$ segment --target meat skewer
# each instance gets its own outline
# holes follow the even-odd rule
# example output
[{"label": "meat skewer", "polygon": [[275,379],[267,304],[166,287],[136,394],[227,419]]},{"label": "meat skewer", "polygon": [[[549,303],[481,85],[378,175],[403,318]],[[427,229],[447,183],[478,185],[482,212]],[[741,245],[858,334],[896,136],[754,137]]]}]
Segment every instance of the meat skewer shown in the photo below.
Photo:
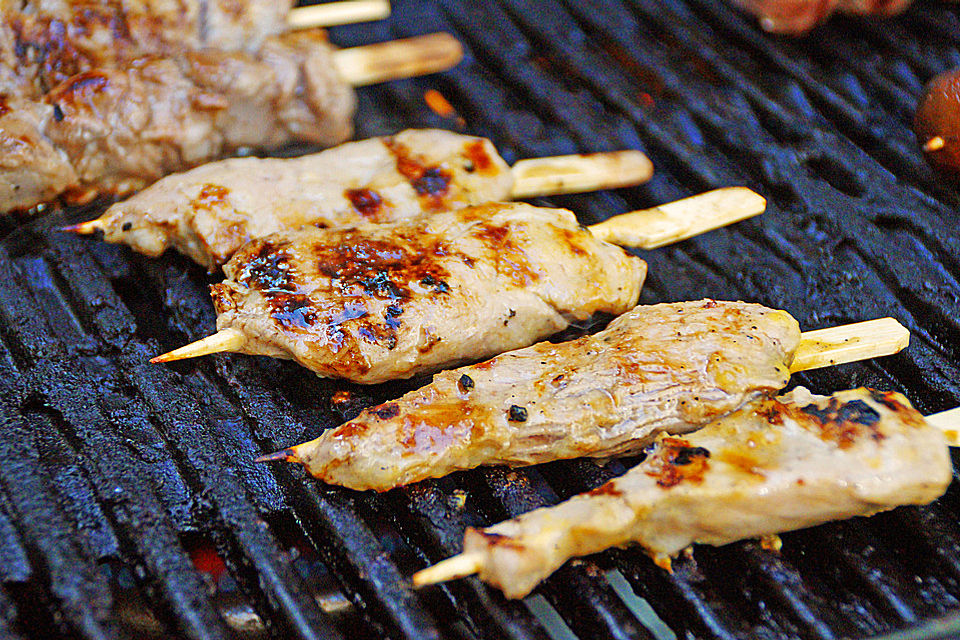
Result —
[{"label": "meat skewer", "polygon": [[943,434],[920,415],[902,395],[861,388],[826,397],[813,395],[801,387],[781,397],[753,403],[682,439],[661,434],[643,462],[619,478],[555,506],[538,509],[486,529],[467,529],[462,553],[412,576],[416,587],[474,574],[503,591],[508,598],[521,598],[570,558],[636,542],[662,567],[670,569],[669,558],[693,543],[721,545],[739,540],[770,535],[855,516],[867,516],[903,505],[931,503],[945,492],[952,478],[952,466]]},{"label": "meat skewer", "polygon": [[[218,313],[217,334],[153,359],[162,362],[226,351],[291,358],[321,376],[338,377],[366,384],[408,377],[526,346],[597,313],[620,314],[636,306],[647,264],[580,226],[572,212],[517,203],[489,203],[402,222],[333,229],[306,228],[272,235],[246,244],[224,267],[227,280],[210,288]],[[676,240],[763,212],[765,200],[745,188],[719,190],[649,210],[625,214],[598,226],[598,233],[606,240],[638,245],[648,225],[654,240]]]},{"label": "meat skewer", "polygon": [[103,232],[105,241],[124,243],[141,253],[157,257],[171,245],[211,271],[223,264],[246,241],[309,225],[339,227],[367,222],[386,223],[487,202],[632,185],[647,181],[653,172],[651,163],[639,150],[522,160],[509,167],[489,140],[435,129],[407,130],[391,136],[346,143],[326,151],[290,159],[232,158],[166,177],[129,199],[113,205],[99,218],[64,229],[79,233]]},{"label": "meat skewer", "polygon": [[291,29],[311,28],[383,18],[391,11],[386,0],[352,0],[292,9],[292,0],[261,0],[225,1],[187,0],[174,3],[108,2],[69,1],[0,4],[0,95],[37,99],[71,76],[97,68],[113,67],[147,55],[171,57],[188,50],[215,49],[224,52],[256,53],[267,40]]},{"label": "meat skewer", "polygon": [[[364,410],[359,416],[309,442],[260,458],[301,463],[311,474],[325,482],[359,490],[373,489],[379,491],[483,465],[521,466],[574,457],[602,457],[638,453],[660,432],[679,434],[695,430],[757,399],[772,395],[787,384],[791,372],[895,353],[905,347],[910,336],[893,318],[802,335],[790,314],[754,304],[708,300],[637,307],[613,321],[604,331],[562,344],[545,342],[501,355],[488,361],[436,374],[430,383],[395,400]],[[858,348],[850,349],[848,335],[860,336]]]},{"label": "meat skewer", "polygon": [[463,55],[459,43],[446,33],[336,51],[317,32],[296,32],[269,39],[255,56],[211,50],[190,51],[171,58],[149,57],[122,67],[86,71],[57,86],[41,100],[0,100],[0,210],[25,209],[63,195],[71,202],[84,202],[98,193],[118,195],[137,190],[167,174],[246,148],[275,147],[297,139],[327,146],[342,142],[351,135],[355,98],[350,87],[386,79],[385,70],[403,75],[432,73],[453,66]]}]

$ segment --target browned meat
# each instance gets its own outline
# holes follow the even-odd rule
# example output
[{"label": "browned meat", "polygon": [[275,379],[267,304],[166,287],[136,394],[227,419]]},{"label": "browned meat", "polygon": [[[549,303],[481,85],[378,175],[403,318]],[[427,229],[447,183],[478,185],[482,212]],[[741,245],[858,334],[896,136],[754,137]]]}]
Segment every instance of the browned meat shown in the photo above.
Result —
[{"label": "browned meat", "polygon": [[683,439],[661,434],[646,459],[628,473],[592,491],[552,507],[539,509],[483,530],[467,529],[463,554],[452,563],[459,569],[447,574],[443,563],[414,577],[415,585],[478,571],[481,579],[501,589],[509,598],[522,598],[568,559],[635,542],[666,567],[670,557],[694,542],[715,545],[803,528],[833,520],[870,515],[902,505],[929,503],[943,494],[952,479],[952,465],[942,431],[928,425],[900,394],[861,389],[841,392],[829,397],[815,396],[800,388],[785,396],[752,404]]},{"label": "browned meat", "polygon": [[914,121],[914,130],[928,160],[933,164],[955,172],[960,171],[960,69],[955,69],[936,76],[928,82],[920,99]]},{"label": "browned meat", "polygon": [[597,240],[566,210],[540,208],[518,203],[498,203],[440,213],[410,222],[332,229],[309,227],[256,240],[242,247],[224,267],[228,280],[211,288],[220,328],[244,338],[235,351],[293,359],[321,375],[372,383],[410,376],[527,345],[565,328],[569,322],[600,312],[619,314],[635,306],[646,270],[645,264],[617,247]]},{"label": "browned meat", "polygon": [[394,136],[348,143],[322,152],[291,159],[236,158],[208,164],[163,179],[128,200],[112,205],[98,221],[107,241],[124,243],[149,256],[159,255],[171,245],[212,271],[226,261],[242,244],[252,239],[310,224],[332,227],[371,222],[396,222],[426,213],[509,199],[513,180],[510,169],[488,140],[434,129],[403,131]]},{"label": "browned meat", "polygon": [[[188,52],[174,58],[147,57],[121,68],[88,71],[74,76],[48,93],[41,102],[8,100],[0,124],[0,146],[19,149],[16,155],[6,158],[0,180],[0,210],[29,208],[64,190],[64,181],[74,178],[66,187],[73,195],[96,192],[120,195],[141,188],[166,174],[248,147],[272,147],[297,139],[330,146],[350,137],[355,100],[351,89],[337,75],[325,37],[317,32],[296,32],[267,40],[256,56],[208,50]],[[40,149],[27,148],[36,142]]]},{"label": "browned meat", "polygon": [[762,27],[769,31],[783,33],[804,33],[837,11],[858,15],[893,15],[906,9],[914,0],[734,0],[735,3],[760,17]]},{"label": "browned meat", "polygon": [[[546,342],[505,354],[485,362],[437,374],[429,384],[396,400],[363,411],[358,418],[281,454],[286,459],[302,462],[311,474],[329,483],[379,491],[483,465],[504,464],[517,466],[584,456],[604,457],[639,452],[658,432],[681,433],[696,429],[758,397],[770,395],[788,383],[791,360],[801,337],[797,323],[789,314],[753,304],[707,301],[641,306],[621,316],[598,334],[559,344]],[[461,324],[461,317],[451,314],[451,323]]]},{"label": "browned meat", "polygon": [[255,53],[268,37],[280,34],[284,29],[286,16],[293,4],[290,0],[42,0],[38,2],[0,2],[0,87],[0,95],[38,98],[73,75],[96,68],[112,68],[144,55],[172,56],[187,50],[206,48]]}]

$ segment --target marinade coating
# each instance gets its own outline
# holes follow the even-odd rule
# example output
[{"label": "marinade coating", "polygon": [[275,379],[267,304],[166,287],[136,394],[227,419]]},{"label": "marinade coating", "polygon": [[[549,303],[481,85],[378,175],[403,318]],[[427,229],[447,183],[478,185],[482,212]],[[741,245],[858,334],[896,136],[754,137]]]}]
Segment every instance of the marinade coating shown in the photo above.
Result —
[{"label": "marinade coating", "polygon": [[661,563],[694,542],[715,545],[788,531],[855,516],[866,516],[902,505],[930,503],[944,493],[952,478],[952,465],[942,431],[927,424],[902,395],[860,388],[823,397],[799,388],[782,397],[758,401],[683,438],[661,434],[643,462],[619,478],[555,506],[539,509],[482,530],[467,529],[463,552],[481,557],[479,577],[512,598],[522,598],[568,559],[635,542]]},{"label": "marinade coating", "polygon": [[223,267],[228,280],[212,287],[218,330],[235,329],[247,338],[240,352],[293,359],[322,376],[345,378],[359,383],[375,383],[433,371],[533,343],[596,313],[619,314],[635,306],[646,271],[645,263],[620,248],[595,239],[568,210],[540,208],[520,203],[495,203],[427,216],[407,222],[329,229],[308,227],[251,241]]},{"label": "marinade coating", "polygon": [[329,227],[398,221],[437,211],[508,199],[514,182],[509,168],[487,139],[432,129],[403,131],[395,135],[348,143],[321,152],[290,159],[235,158],[201,166],[186,172],[169,176],[129,199],[114,205],[101,217],[105,241],[129,244],[134,250],[152,256],[159,255],[171,245],[211,271],[222,264],[246,241],[309,224]]},{"label": "marinade coating", "polygon": [[72,202],[82,202],[97,194],[122,195],[138,190],[161,177],[246,148],[270,148],[298,140],[329,146],[343,141],[351,135],[355,98],[351,88],[338,76],[332,60],[333,50],[322,34],[305,30],[268,39],[255,55],[209,49],[190,51],[171,57],[146,56],[118,67],[93,68],[71,76],[35,101],[16,97],[0,100],[0,148],[8,150],[0,167],[0,211],[27,209],[59,195]]},{"label": "marinade coating", "polygon": [[790,364],[800,339],[799,325],[789,314],[751,303],[704,301],[640,306],[618,318],[602,331],[564,344],[545,342],[499,356],[488,361],[437,374],[431,383],[394,401],[364,410],[357,418],[287,452],[289,458],[301,461],[311,474],[331,484],[380,491],[482,465],[526,465],[581,456],[605,457],[639,452],[658,432],[681,433],[697,429],[757,398],[773,394],[788,382]]}]

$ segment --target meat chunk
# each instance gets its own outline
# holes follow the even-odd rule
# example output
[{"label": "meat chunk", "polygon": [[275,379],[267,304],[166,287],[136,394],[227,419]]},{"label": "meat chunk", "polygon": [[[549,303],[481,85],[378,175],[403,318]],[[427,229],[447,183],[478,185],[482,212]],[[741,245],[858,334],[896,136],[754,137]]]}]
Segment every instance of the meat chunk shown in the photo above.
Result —
[{"label": "meat chunk", "polygon": [[309,224],[333,227],[369,222],[386,223],[412,218],[425,213],[508,199],[513,182],[510,169],[488,140],[439,130],[405,130],[393,136],[348,143],[322,152],[291,159],[238,158],[204,165],[184,173],[169,176],[129,199],[111,206],[98,221],[107,241],[125,243],[142,253],[156,257],[171,245],[211,270],[223,264],[245,241]]},{"label": "meat chunk", "polygon": [[801,337],[797,323],[789,314],[751,303],[703,301],[637,307],[612,322],[606,330],[562,345],[545,342],[474,365],[437,374],[431,383],[396,400],[363,411],[358,418],[283,453],[289,459],[301,462],[311,474],[331,484],[380,491],[482,465],[504,464],[516,466],[584,456],[604,457],[639,452],[658,432],[681,433],[697,429],[757,398],[770,395],[788,383],[790,362]]},{"label": "meat chunk", "polygon": [[[77,179],[67,188],[74,193],[124,194],[140,188],[167,174],[249,147],[273,147],[297,139],[324,145],[340,143],[352,133],[351,123],[355,100],[351,89],[338,78],[331,60],[331,50],[322,35],[298,31],[267,42],[256,57],[213,50],[192,51],[173,58],[143,58],[121,68],[86,71],[67,80],[49,92],[41,102],[8,100],[7,111],[15,120],[0,119],[0,140],[17,139],[17,131],[2,128],[7,121],[22,127],[27,119],[43,147],[52,146],[71,168]],[[26,209],[42,202],[37,195],[62,192],[63,171],[53,171],[45,162],[52,154],[28,151],[8,160],[0,180],[0,210]],[[43,176],[57,177],[44,185]],[[30,184],[20,184],[24,176]]]},{"label": "meat chunk", "polygon": [[913,0],[733,0],[736,4],[752,12],[760,17],[762,27],[767,31],[783,33],[802,33],[812,28],[837,11],[857,15],[893,15],[903,11],[911,4]]},{"label": "meat chunk", "polygon": [[721,546],[734,541],[798,529],[833,520],[870,515],[902,505],[929,503],[944,493],[952,478],[951,460],[941,431],[928,425],[902,395],[862,389],[844,391],[829,397],[815,396],[800,387],[786,396],[756,402],[684,438],[660,434],[643,462],[623,476],[592,491],[552,507],[538,509],[484,530],[468,529],[464,541],[464,554],[476,560],[480,577],[512,598],[522,598],[568,559],[633,542],[662,562],[694,542]]},{"label": "meat chunk", "polygon": [[37,98],[73,75],[96,68],[112,68],[144,55],[173,56],[184,51],[211,47],[226,51],[243,51],[254,54],[268,38],[283,33],[286,17],[292,6],[291,0],[126,0],[118,2],[99,0],[45,0],[37,2],[0,2],[0,65],[5,73],[0,76],[0,95]]},{"label": "meat chunk", "polygon": [[246,245],[223,267],[228,280],[211,288],[220,330],[233,329],[246,337],[240,352],[291,358],[319,374],[368,384],[407,377],[530,344],[566,327],[569,322],[600,312],[619,314],[635,306],[646,270],[645,263],[614,246],[597,240],[567,211],[506,202],[466,208],[406,222],[324,230],[314,227],[269,236]]}]

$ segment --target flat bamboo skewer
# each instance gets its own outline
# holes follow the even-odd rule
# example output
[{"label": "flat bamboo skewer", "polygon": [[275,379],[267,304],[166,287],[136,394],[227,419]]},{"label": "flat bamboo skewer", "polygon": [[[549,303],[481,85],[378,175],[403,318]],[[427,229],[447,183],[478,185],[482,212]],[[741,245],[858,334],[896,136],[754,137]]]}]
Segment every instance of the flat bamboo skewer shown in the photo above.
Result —
[{"label": "flat bamboo skewer", "polygon": [[287,15],[286,26],[292,30],[296,30],[320,27],[324,27],[380,20],[389,16],[392,9],[388,0],[341,0],[336,2],[329,2],[317,5],[293,8]]},{"label": "flat bamboo skewer", "polygon": [[547,195],[556,195],[630,186],[645,182],[653,175],[653,165],[643,153],[635,150],[560,156],[520,160],[515,163],[511,170],[514,180],[511,196],[516,199]]},{"label": "flat bamboo skewer", "polygon": [[[418,588],[469,576],[479,572],[483,566],[483,553],[461,553],[415,573],[412,577],[413,588]],[[960,407],[937,413],[926,417],[927,423],[944,432],[949,446],[960,446],[960,440],[958,436],[960,429]]]},{"label": "flat bamboo skewer", "polygon": [[[765,210],[765,199],[744,187],[730,187],[716,190],[650,209],[625,213],[588,228],[603,240],[624,246],[660,246],[670,241],[679,241],[761,213]],[[151,363],[161,363],[225,352],[234,352],[242,349],[247,337],[239,330],[228,328],[194,342],[151,359]],[[64,230],[77,231],[76,227],[97,223],[97,219]],[[702,215],[700,207],[707,209],[709,215]],[[670,214],[665,217],[663,210],[669,210]],[[673,231],[669,228],[671,224],[676,225]],[[595,153],[591,158],[600,157]]]},{"label": "flat bamboo skewer", "polygon": [[451,34],[440,32],[410,38],[337,50],[333,56],[334,63],[342,79],[354,87],[364,86],[387,81],[431,74],[449,69],[459,63],[463,55],[462,45]]}]

